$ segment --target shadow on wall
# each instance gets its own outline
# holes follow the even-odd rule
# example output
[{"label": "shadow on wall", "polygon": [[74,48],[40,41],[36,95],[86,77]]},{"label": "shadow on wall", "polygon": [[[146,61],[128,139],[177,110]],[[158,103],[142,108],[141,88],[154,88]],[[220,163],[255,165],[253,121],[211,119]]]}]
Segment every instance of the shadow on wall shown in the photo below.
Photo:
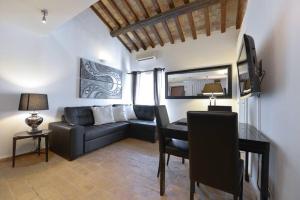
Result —
[{"label": "shadow on wall", "polygon": [[20,94],[16,93],[0,93],[0,101],[1,99],[0,108],[1,112],[0,116],[1,118],[4,117],[11,115],[12,112],[17,112],[18,110],[19,102],[20,98]]}]

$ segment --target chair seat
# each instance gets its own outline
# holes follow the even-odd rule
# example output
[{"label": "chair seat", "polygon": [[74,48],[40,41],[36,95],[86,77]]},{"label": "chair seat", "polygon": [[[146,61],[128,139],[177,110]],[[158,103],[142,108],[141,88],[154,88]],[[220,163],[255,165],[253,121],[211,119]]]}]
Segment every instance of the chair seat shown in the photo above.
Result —
[{"label": "chair seat", "polygon": [[185,141],[174,139],[169,139],[166,143],[166,153],[181,157],[188,158],[188,156],[189,146],[187,141]]}]

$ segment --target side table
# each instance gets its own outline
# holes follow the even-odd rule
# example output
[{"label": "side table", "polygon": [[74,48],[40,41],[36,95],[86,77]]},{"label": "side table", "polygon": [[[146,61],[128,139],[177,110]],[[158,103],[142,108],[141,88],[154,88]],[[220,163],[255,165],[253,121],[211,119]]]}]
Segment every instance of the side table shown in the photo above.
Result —
[{"label": "side table", "polygon": [[26,131],[20,132],[15,134],[13,138],[13,148],[12,163],[12,167],[15,167],[16,148],[17,139],[18,140],[27,139],[29,138],[38,139],[38,147],[37,152],[38,150],[38,155],[40,155],[40,150],[41,138],[44,138],[45,140],[45,161],[48,162],[48,147],[49,141],[48,143],[49,135],[52,131],[51,130],[47,130],[45,129],[40,132],[36,133],[30,133]]}]

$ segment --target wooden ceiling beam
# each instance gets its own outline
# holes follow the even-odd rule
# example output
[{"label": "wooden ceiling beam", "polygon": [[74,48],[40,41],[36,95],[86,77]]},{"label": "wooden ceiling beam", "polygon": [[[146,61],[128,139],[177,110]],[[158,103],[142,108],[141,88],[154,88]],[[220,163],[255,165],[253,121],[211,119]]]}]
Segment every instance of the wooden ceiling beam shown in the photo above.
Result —
[{"label": "wooden ceiling beam", "polygon": [[[180,24],[180,22],[178,17],[177,15],[174,19],[177,31],[182,42],[186,41],[185,40],[184,34],[182,30],[182,28]],[[169,8],[169,9],[173,10],[171,9],[175,9],[175,7],[174,0],[168,0]]]},{"label": "wooden ceiling beam", "polygon": [[158,32],[157,28],[153,25],[151,26],[150,27],[151,31],[153,32],[156,38],[161,46],[164,46],[164,43],[161,37]]},{"label": "wooden ceiling beam", "polygon": [[236,29],[240,29],[242,22],[243,16],[243,12],[245,4],[245,0],[238,0],[238,4],[236,22]]},{"label": "wooden ceiling beam", "polygon": [[[126,16],[123,12],[118,6],[115,2],[115,0],[110,0],[109,2],[113,9],[115,9],[119,15],[120,15],[122,19],[125,23],[125,25],[129,25],[130,23]],[[141,47],[142,48],[145,50],[147,49],[144,43],[137,33],[134,31],[131,32],[136,40],[137,40]]]},{"label": "wooden ceiling beam", "polygon": [[170,30],[166,21],[162,21],[162,24],[166,33],[167,33],[168,38],[171,44],[174,44],[174,39]]},{"label": "wooden ceiling beam", "polygon": [[221,0],[221,33],[222,33],[226,32],[226,22],[227,8],[226,10],[227,6],[227,0]]},{"label": "wooden ceiling beam", "polygon": [[145,28],[141,27],[143,28],[140,29],[145,36],[148,41],[148,42],[153,49],[155,46],[154,42],[153,41]]},{"label": "wooden ceiling beam", "polygon": [[169,8],[173,9],[174,7],[175,9],[175,5],[173,1],[174,0],[167,0],[167,2],[169,6]]},{"label": "wooden ceiling beam", "polygon": [[[174,40],[170,30],[169,28],[166,20],[162,21],[162,24],[164,29],[167,34],[169,40],[171,44],[174,44]],[[158,0],[152,0],[152,2],[154,6],[157,13],[160,14],[162,12],[160,7],[157,1]]]},{"label": "wooden ceiling beam", "polygon": [[[161,46],[164,46],[164,44],[161,37],[160,36],[157,29],[154,24],[150,24],[146,25],[149,26],[151,30],[154,34],[156,38]],[[143,12],[145,17],[145,19],[143,20],[151,19],[150,18],[149,14],[143,2],[141,1],[143,0],[136,0],[137,3],[139,7]],[[120,33],[114,34],[112,30],[111,34],[113,37],[123,32],[129,32],[127,31],[121,31]],[[142,19],[141,21],[139,21],[134,24],[128,26],[126,27],[134,26],[142,21],[143,21]],[[133,29],[133,30],[139,28],[144,27],[146,26],[138,26],[134,28]],[[119,30],[123,30],[121,29],[123,28],[119,29]],[[127,28],[125,27],[124,27],[125,29]]]},{"label": "wooden ceiling beam", "polygon": [[209,12],[209,8],[207,7],[205,8],[204,9],[204,13],[205,23],[206,31],[206,35],[209,36],[211,35],[210,21]]},{"label": "wooden ceiling beam", "polygon": [[124,33],[126,34],[123,34],[126,39],[133,47],[136,51],[138,51],[138,47],[137,46],[128,35],[128,33]]},{"label": "wooden ceiling beam", "polygon": [[[158,23],[159,23],[164,20],[166,20],[172,18],[176,18],[180,15],[185,14],[189,12],[203,8],[219,2],[219,0],[197,0],[187,4],[183,5],[167,11],[145,19],[137,22],[135,23],[111,32],[111,35],[114,37],[120,34],[126,33],[138,28],[148,26],[153,26]],[[140,0],[137,1],[140,2]]]},{"label": "wooden ceiling beam", "polygon": [[119,28],[121,27],[121,25],[111,12],[109,10],[101,1],[98,1],[97,4],[104,12],[115,25]]},{"label": "wooden ceiling beam", "polygon": [[184,34],[178,17],[177,15],[175,18],[175,23],[180,37],[182,42],[186,41],[185,40]]},{"label": "wooden ceiling beam", "polygon": [[140,44],[143,49],[145,50],[148,48],[146,46],[140,37],[136,32],[137,31],[133,31],[131,32],[136,39]]},{"label": "wooden ceiling beam", "polygon": [[161,10],[159,5],[157,1],[158,0],[152,0],[152,3],[154,6],[156,13],[161,13]]},{"label": "wooden ceiling beam", "polygon": [[113,28],[105,19],[96,8],[92,5],[91,8],[94,12],[101,20],[109,29],[111,32],[113,29]]},{"label": "wooden ceiling beam", "polygon": [[193,38],[193,39],[197,39],[197,36],[196,29],[194,21],[192,14],[193,13],[188,13],[187,16],[188,14],[188,18],[192,34]]},{"label": "wooden ceiling beam", "polygon": [[[188,13],[187,14],[189,23],[191,31],[193,38],[193,39],[197,39],[197,36],[196,29],[193,17],[192,12]],[[190,1],[188,0],[184,0],[185,5],[186,4],[190,3]]]},{"label": "wooden ceiling beam", "polygon": [[[100,13],[94,6],[91,6],[91,8],[94,12],[100,19],[109,29],[111,32],[113,29],[111,26]],[[119,37],[117,37],[119,41],[123,44],[126,49],[130,52],[132,51],[128,45],[118,36]]]},{"label": "wooden ceiling beam", "polygon": [[[143,27],[140,29],[141,31],[144,35],[147,41],[152,48],[156,47],[155,46],[153,41],[144,27]],[[134,21],[137,22],[139,18],[138,17],[137,15],[128,1],[129,0],[126,0],[124,1],[126,5],[130,11],[133,15],[134,17]]]}]

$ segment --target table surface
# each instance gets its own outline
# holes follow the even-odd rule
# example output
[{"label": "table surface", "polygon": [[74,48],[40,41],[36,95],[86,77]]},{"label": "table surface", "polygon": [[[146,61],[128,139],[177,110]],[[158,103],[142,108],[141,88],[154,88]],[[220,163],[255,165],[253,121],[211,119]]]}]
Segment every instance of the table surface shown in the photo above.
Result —
[{"label": "table surface", "polygon": [[44,129],[42,130],[40,131],[42,132],[32,133],[25,131],[19,132],[14,135],[14,138],[24,138],[39,137],[48,135],[51,131],[51,130]]},{"label": "table surface", "polygon": [[[269,139],[260,131],[258,130],[253,126],[249,124],[243,123],[239,123],[239,139],[243,140],[247,140],[264,143],[270,143]],[[182,125],[187,125],[187,118],[183,118],[179,120],[174,122],[173,124]],[[181,127],[181,129],[182,129],[184,130],[185,129]]]}]

